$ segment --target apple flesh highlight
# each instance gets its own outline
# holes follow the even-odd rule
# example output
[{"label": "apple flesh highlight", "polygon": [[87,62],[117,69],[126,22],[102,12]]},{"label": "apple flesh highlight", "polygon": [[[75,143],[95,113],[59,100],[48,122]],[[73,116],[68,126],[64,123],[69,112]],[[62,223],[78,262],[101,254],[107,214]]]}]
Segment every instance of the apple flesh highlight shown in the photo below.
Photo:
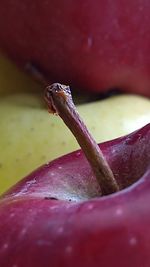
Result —
[{"label": "apple flesh highlight", "polygon": [[150,222],[150,210],[149,206],[150,194],[150,123],[141,129],[124,137],[103,143],[99,145],[115,177],[118,184],[122,185],[123,190],[107,196],[99,197],[100,192],[100,188],[82,151],[81,150],[74,152],[42,166],[16,185],[0,198],[0,266],[7,267],[13,266],[24,267],[47,267],[51,266],[56,267],[67,267],[71,266],[88,267],[114,267],[118,266],[127,267],[150,267],[150,256],[149,252],[150,246],[150,232],[149,228]]}]

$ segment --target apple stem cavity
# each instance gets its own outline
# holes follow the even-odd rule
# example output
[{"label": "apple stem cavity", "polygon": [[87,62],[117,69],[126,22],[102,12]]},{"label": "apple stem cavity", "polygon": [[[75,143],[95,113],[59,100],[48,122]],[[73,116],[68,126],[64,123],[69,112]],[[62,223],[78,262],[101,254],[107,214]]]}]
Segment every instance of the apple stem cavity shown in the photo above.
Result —
[{"label": "apple stem cavity", "polygon": [[100,149],[98,145],[88,130],[78,113],[72,99],[70,88],[69,86],[63,85],[58,83],[54,83],[46,88],[45,95],[45,99],[50,113],[58,114],[62,119],[69,129],[70,129],[84,153],[95,175],[100,187],[101,195],[107,195],[119,191],[119,187],[109,166]]}]

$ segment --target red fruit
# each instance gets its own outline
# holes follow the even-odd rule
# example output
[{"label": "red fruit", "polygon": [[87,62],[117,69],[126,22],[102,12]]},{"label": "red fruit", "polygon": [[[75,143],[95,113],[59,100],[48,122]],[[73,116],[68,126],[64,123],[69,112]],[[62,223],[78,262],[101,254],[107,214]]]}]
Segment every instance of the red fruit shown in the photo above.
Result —
[{"label": "red fruit", "polygon": [[84,156],[80,150],[60,158],[40,168],[27,177],[13,188],[1,198],[0,205],[0,266],[5,267],[15,266],[22,267],[47,267],[51,266],[56,267],[100,267],[114,267],[118,266],[125,267],[150,267],[150,208],[149,204],[150,200],[150,124],[142,129],[125,137],[121,138],[101,144],[100,146],[109,163],[117,181],[125,187],[134,182],[134,184],[120,192],[104,197],[99,197],[99,187]]},{"label": "red fruit", "polygon": [[[47,164],[35,171],[19,183],[7,193],[1,197],[0,204],[0,266],[5,267],[10,267],[14,266],[23,267],[71,267],[117,267],[142,267],[150,267],[150,204],[150,123],[138,131],[121,138],[101,144],[100,147],[114,175],[116,181],[122,191],[105,196],[100,197],[101,189],[98,182],[85,157],[81,151],[74,152]],[[56,99],[52,96],[50,91],[47,91],[47,96],[48,102],[51,97],[56,102],[51,102],[51,108],[55,112],[55,104],[60,95],[58,90]],[[61,91],[61,100],[65,102],[57,104],[58,112],[66,105],[67,95],[64,96]],[[68,120],[68,115],[64,111],[66,123]],[[82,131],[84,127],[78,131],[78,138]],[[91,140],[86,132],[86,140]],[[82,146],[85,140],[81,140]],[[90,148],[88,145],[85,150]],[[71,123],[75,125],[75,121]],[[71,129],[75,129],[73,125]]]},{"label": "red fruit", "polygon": [[149,54],[150,40],[150,1],[146,0],[141,0],[133,1],[125,0],[121,1],[117,0],[113,1],[105,0],[85,0],[79,1],[61,0],[45,0],[41,1],[37,0],[27,0],[19,1],[1,0],[0,13],[0,47],[25,69],[29,69],[35,73],[34,67],[40,70],[45,77],[54,81],[58,81],[68,83],[78,88],[82,88],[93,91],[102,91],[113,87],[117,87],[130,92],[140,93],[144,95],[150,96],[150,58]]}]

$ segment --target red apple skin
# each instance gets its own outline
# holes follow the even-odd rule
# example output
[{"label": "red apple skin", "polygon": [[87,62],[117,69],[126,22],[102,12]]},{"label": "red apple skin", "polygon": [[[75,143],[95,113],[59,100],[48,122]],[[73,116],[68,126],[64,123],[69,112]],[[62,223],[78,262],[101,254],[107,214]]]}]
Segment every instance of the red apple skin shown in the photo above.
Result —
[{"label": "red apple skin", "polygon": [[74,152],[58,159],[39,168],[11,189],[1,197],[0,204],[0,266],[5,267],[70,267],[111,267],[134,267],[150,267],[150,205],[150,124],[143,128],[127,136],[101,144],[100,146],[110,165],[118,182],[122,183],[124,187],[134,182],[131,186],[117,193],[103,197],[99,197],[99,187],[84,156],[81,151]]},{"label": "red apple skin", "polygon": [[7,0],[1,0],[0,17],[0,47],[21,66],[26,70],[30,66],[34,66],[42,72],[44,76],[53,82],[58,81],[62,83],[69,84],[77,88],[95,91],[104,91],[110,88],[117,87],[129,92],[139,93],[150,97],[150,58],[149,54],[150,40],[150,1],[146,0],[139,0],[135,1],[125,0],[120,1],[116,0],[112,1],[108,0],[84,0],[80,1],[62,0],[31,0],[17,0],[13,1]]}]

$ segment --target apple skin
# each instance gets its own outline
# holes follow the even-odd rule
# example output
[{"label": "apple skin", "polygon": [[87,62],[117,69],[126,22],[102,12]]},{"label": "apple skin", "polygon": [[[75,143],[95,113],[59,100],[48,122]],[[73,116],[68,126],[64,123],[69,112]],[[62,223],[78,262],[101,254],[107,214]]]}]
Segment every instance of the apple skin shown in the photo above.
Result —
[{"label": "apple skin", "polygon": [[[0,151],[4,151],[0,155],[0,194],[7,190],[11,186],[33,170],[39,166],[60,156],[66,154],[79,148],[79,147],[75,139],[59,117],[53,116],[49,116],[41,99],[40,95],[36,94],[22,93],[18,93],[0,98]],[[96,101],[77,106],[78,111],[88,127],[88,128],[98,143],[118,137],[129,133],[149,123],[150,113],[150,100],[141,96],[131,95],[122,95],[111,97],[102,101]]]},{"label": "apple skin", "polygon": [[[150,59],[149,55],[150,39],[149,29],[150,21],[150,2],[146,0],[129,1],[123,0],[124,1],[94,0],[85,0],[79,1],[61,0],[35,0],[31,1],[27,0],[20,1],[20,0],[11,1],[7,0],[1,0],[0,17],[0,47],[4,51],[22,67],[32,72],[32,67],[36,68],[47,78],[53,82],[58,81],[81,89],[96,91],[100,91],[115,87],[120,88],[129,92],[134,92],[150,96]],[[29,66],[32,66],[30,70]]]},{"label": "apple skin", "polygon": [[102,150],[109,163],[118,182],[127,188],[117,193],[104,197],[99,197],[99,187],[84,156],[81,151],[77,151],[60,158],[40,168],[27,177],[2,196],[0,202],[0,266],[7,267],[13,266],[30,267],[47,267],[51,266],[56,267],[67,267],[71,266],[88,267],[114,267],[118,266],[127,267],[150,267],[150,256],[149,252],[150,246],[150,232],[149,228],[150,220],[150,206],[149,208],[150,194],[150,123],[148,125],[137,131],[127,136],[100,144]]}]

